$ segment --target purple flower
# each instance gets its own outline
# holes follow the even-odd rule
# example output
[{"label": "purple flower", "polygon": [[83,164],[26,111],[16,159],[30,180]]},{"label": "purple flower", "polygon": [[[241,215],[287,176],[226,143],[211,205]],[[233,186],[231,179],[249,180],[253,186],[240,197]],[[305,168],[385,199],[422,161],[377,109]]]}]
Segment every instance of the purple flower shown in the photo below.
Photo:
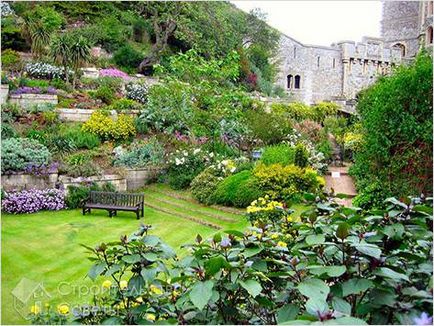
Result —
[{"label": "purple flower", "polygon": [[127,80],[130,78],[129,75],[124,72],[117,69],[111,68],[107,69],[101,69],[99,73],[100,76],[105,77],[110,77],[121,78],[125,80]]},{"label": "purple flower", "polygon": [[231,246],[231,242],[229,238],[223,238],[221,241],[220,245],[222,246],[220,247],[226,248],[230,246]]},{"label": "purple flower", "polygon": [[59,210],[65,208],[65,195],[64,191],[57,189],[46,189],[42,190],[36,189],[32,189],[15,192],[8,192],[6,198],[2,202],[2,210],[6,212],[15,214],[28,213],[33,213],[42,210]]},{"label": "purple flower", "polygon": [[56,88],[55,88],[51,86],[47,88],[47,94],[53,94],[53,95],[57,94],[57,92]]},{"label": "purple flower", "polygon": [[421,317],[417,317],[413,318],[414,323],[417,325],[432,325],[433,323],[433,318],[429,316],[426,312],[422,312],[420,316]]}]

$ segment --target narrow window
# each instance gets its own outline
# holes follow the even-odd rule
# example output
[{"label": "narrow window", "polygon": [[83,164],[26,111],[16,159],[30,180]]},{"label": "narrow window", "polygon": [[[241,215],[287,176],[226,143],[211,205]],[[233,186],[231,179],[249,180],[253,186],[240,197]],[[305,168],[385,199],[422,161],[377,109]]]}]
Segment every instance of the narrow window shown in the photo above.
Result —
[{"label": "narrow window", "polygon": [[296,75],[295,78],[295,84],[294,88],[296,89],[300,89],[300,85],[301,79],[299,75]]},{"label": "narrow window", "polygon": [[320,58],[318,55],[317,60],[317,66],[320,67]]},{"label": "narrow window", "polygon": [[293,76],[291,75],[287,75],[287,88],[290,89],[292,88],[292,80]]},{"label": "narrow window", "polygon": [[402,58],[403,57],[405,57],[406,53],[406,49],[405,45],[401,43],[398,43],[392,46],[394,47],[392,48],[399,49],[401,53]]},{"label": "narrow window", "polygon": [[428,13],[429,15],[433,15],[433,3],[434,2],[430,1],[428,3]]},{"label": "narrow window", "polygon": [[426,34],[427,44],[432,44],[433,42],[433,30],[432,26],[429,26],[427,30],[427,36]]},{"label": "narrow window", "polygon": [[333,58],[333,60],[332,67],[335,68],[335,58]]},{"label": "narrow window", "polygon": [[294,58],[296,58],[297,53],[296,52],[297,49],[295,45],[293,49]]}]

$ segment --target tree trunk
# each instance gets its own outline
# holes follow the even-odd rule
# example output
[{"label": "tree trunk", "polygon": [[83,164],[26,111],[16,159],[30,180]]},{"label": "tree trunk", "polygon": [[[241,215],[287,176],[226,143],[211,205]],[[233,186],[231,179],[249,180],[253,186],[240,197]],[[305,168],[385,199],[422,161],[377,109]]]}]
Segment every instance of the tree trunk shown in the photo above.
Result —
[{"label": "tree trunk", "polygon": [[69,76],[68,69],[67,65],[64,65],[65,80],[68,85],[69,83]]}]

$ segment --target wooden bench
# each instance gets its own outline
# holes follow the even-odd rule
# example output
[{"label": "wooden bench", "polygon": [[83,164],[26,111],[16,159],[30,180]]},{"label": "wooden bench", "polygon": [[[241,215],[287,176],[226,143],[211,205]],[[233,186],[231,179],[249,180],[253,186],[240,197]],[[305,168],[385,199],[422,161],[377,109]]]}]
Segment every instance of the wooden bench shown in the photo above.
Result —
[{"label": "wooden bench", "polygon": [[109,217],[117,216],[117,211],[131,211],[136,213],[137,219],[144,216],[144,194],[109,192],[91,191],[89,197],[87,201],[83,206],[83,215],[91,212],[91,209],[106,209],[109,213]]}]

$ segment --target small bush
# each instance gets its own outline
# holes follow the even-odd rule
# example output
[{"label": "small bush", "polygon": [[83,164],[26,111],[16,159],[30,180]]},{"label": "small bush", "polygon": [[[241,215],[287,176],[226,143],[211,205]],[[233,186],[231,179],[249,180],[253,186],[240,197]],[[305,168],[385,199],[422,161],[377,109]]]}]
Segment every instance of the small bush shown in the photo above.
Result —
[{"label": "small bush", "polygon": [[101,142],[98,136],[89,132],[85,131],[78,125],[74,127],[69,127],[61,134],[66,138],[71,139],[74,143],[77,149],[92,149],[98,147],[101,143]]},{"label": "small bush", "polygon": [[223,178],[218,176],[215,170],[210,168],[207,168],[194,178],[191,184],[191,192],[194,198],[200,202],[209,205],[213,203],[212,197],[219,183]]},{"label": "small bush", "polygon": [[8,213],[18,214],[27,213],[32,213],[43,210],[59,210],[65,208],[64,193],[63,191],[56,189],[46,189],[42,190],[34,189],[29,190],[25,190],[17,192],[9,192],[5,194],[6,198],[2,200],[2,210]]},{"label": "small bush", "polygon": [[114,166],[124,166],[132,168],[138,168],[145,167],[151,165],[157,165],[163,162],[164,156],[164,148],[156,139],[152,139],[146,143],[138,142],[134,143],[129,147],[127,151],[118,156],[114,161]]},{"label": "small bush", "polygon": [[138,102],[143,104],[146,103],[148,94],[148,87],[144,84],[129,84],[127,85],[126,86],[126,97],[129,99],[134,100]]},{"label": "small bush", "polygon": [[98,87],[98,89],[94,92],[91,93],[91,96],[102,101],[102,102],[107,104],[111,104],[114,100],[116,98],[115,93],[113,89],[106,85],[101,85],[103,86]]},{"label": "small bush", "polygon": [[230,176],[229,176],[218,184],[216,189],[212,196],[212,201],[218,204],[239,207],[247,207],[250,203],[264,194],[264,193],[259,187],[258,181],[256,180],[251,171],[246,170]]},{"label": "small bush", "polygon": [[98,175],[101,173],[101,169],[92,161],[92,156],[88,153],[76,153],[68,156],[64,165],[61,166],[60,171],[67,174],[68,176],[75,177],[88,177]]},{"label": "small bush", "polygon": [[84,184],[77,186],[68,186],[68,193],[65,199],[65,203],[68,209],[72,209],[81,208],[89,197],[90,191],[106,191],[113,192],[116,190],[112,183],[105,183],[101,186],[95,183],[91,183],[89,184]]},{"label": "small bush", "polygon": [[309,163],[309,154],[306,148],[303,144],[300,143],[295,146],[294,160],[294,164],[299,167],[303,168],[307,167]]},{"label": "small bush", "polygon": [[144,57],[144,55],[129,44],[126,44],[120,48],[114,53],[113,58],[114,62],[120,67],[123,67],[133,69],[137,69],[139,66]]},{"label": "small bush", "polygon": [[96,111],[91,116],[89,120],[82,125],[82,130],[97,135],[104,140],[126,140],[135,135],[136,132],[135,128],[134,119],[130,116],[122,114],[119,114],[117,120],[114,120],[110,117],[108,112]]},{"label": "small bush", "polygon": [[2,69],[15,70],[20,70],[21,66],[21,59],[18,53],[15,51],[11,49],[5,49],[1,54],[1,59]]},{"label": "small bush", "polygon": [[117,110],[115,111],[134,110],[140,110],[144,107],[141,104],[135,101],[130,99],[122,98],[123,99],[118,99],[113,102],[108,108],[108,109]]},{"label": "small bush", "polygon": [[1,169],[2,173],[9,171],[23,171],[28,165],[41,165],[48,164],[51,159],[51,155],[47,147],[36,140],[25,138],[10,138],[2,141],[1,156],[2,160]]},{"label": "small bush", "polygon": [[289,120],[279,115],[271,113],[267,113],[261,110],[251,110],[246,114],[247,120],[247,124],[248,128],[252,131],[253,136],[257,139],[262,140],[264,144],[269,145],[276,144],[280,142],[286,138],[293,131],[292,126]]},{"label": "small bush", "polygon": [[279,163],[284,166],[290,164],[294,164],[294,156],[295,152],[293,148],[288,145],[284,144],[280,144],[278,145],[270,146],[266,147],[261,157],[261,162],[268,165]]}]

